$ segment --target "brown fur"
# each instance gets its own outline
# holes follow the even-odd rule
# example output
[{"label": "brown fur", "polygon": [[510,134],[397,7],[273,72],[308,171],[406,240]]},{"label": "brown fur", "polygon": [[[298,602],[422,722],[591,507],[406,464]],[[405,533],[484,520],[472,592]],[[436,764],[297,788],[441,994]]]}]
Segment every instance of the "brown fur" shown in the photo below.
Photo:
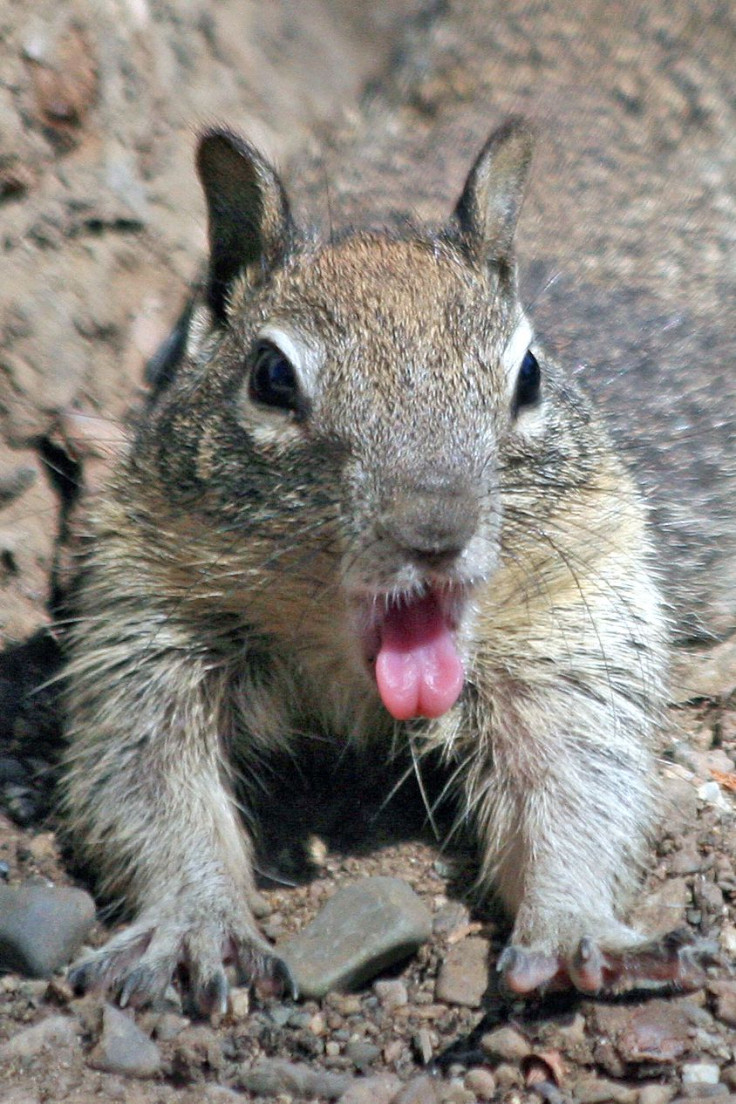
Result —
[{"label": "brown fur", "polygon": [[[614,976],[646,940],[623,922],[655,812],[650,744],[663,699],[666,636],[642,500],[585,398],[534,342],[516,296],[511,244],[532,146],[527,129],[517,122],[492,135],[447,226],[394,233],[358,232],[318,245],[297,236],[279,180],[258,154],[232,135],[213,131],[204,137],[198,159],[210,213],[211,260],[207,289],[189,324],[187,355],[160,387],[128,455],[94,513],[69,666],[70,754],[65,799],[76,840],[99,871],[104,892],[123,897],[138,914],[132,926],[76,971],[80,986],[108,985],[125,1001],[147,1001],[166,987],[178,962],[186,962],[195,998],[203,1010],[221,1007],[226,995],[222,956],[233,955],[246,976],[256,977],[274,966],[250,912],[250,845],[238,812],[266,754],[298,746],[305,730],[379,747],[408,736],[382,705],[362,648],[375,604],[431,586],[462,594],[456,631],[467,679],[458,703],[438,719],[410,722],[414,746],[443,760],[464,821],[478,836],[481,889],[497,888],[515,922],[506,978],[521,990],[562,972],[584,988],[599,988],[603,973],[583,976],[592,951]],[[295,366],[302,406],[290,411],[252,400],[249,379],[263,339],[280,348]],[[530,339],[542,372],[541,401],[516,409],[518,372]]]}]

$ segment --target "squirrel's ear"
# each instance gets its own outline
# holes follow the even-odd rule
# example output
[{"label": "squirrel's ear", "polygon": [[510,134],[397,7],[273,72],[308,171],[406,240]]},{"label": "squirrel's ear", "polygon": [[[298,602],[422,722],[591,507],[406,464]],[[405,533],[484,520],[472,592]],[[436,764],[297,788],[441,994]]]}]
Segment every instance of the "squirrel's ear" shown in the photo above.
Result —
[{"label": "squirrel's ear", "polygon": [[467,240],[489,262],[502,265],[510,264],[513,238],[522,203],[533,150],[534,136],[530,125],[522,118],[512,118],[491,134],[472,167],[455,210],[455,216]]},{"label": "squirrel's ear", "polygon": [[249,266],[256,265],[266,268],[278,261],[287,249],[291,225],[288,200],[277,174],[253,147],[236,134],[224,129],[209,129],[201,136],[195,161],[207,202],[210,254],[207,292],[208,304],[219,322],[225,322],[227,297],[233,281]]}]

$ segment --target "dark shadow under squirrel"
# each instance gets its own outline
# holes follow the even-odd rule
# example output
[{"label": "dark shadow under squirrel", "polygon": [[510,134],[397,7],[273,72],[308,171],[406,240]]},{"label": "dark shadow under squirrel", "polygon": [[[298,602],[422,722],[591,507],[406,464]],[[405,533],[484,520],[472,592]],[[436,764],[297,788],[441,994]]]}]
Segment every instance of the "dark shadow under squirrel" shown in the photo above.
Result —
[{"label": "dark shadow under squirrel", "polygon": [[492,135],[473,166],[455,210],[444,225],[344,233],[322,243],[298,232],[279,176],[250,145],[224,129],[203,134],[197,160],[209,214],[210,258],[206,284],[154,369],[155,394],[108,490],[93,503],[67,671],[68,757],[64,804],[79,850],[98,873],[102,892],[128,903],[134,923],[72,971],[77,987],[110,989],[125,1005],[156,999],[184,963],[194,1001],[205,1014],[227,1006],[226,960],[245,981],[283,977],[283,968],[252,917],[252,846],[241,814],[271,755],[295,755],[312,736],[388,758],[403,742],[440,765],[463,827],[476,840],[479,891],[498,893],[514,924],[499,966],[507,987],[520,994],[548,985],[571,985],[584,992],[615,992],[633,985],[697,985],[703,978],[691,949],[668,937],[652,941],[624,919],[657,816],[652,741],[664,703],[668,634],[641,494],[572,376],[540,349],[517,295],[512,243],[532,152],[528,126],[514,119]]}]

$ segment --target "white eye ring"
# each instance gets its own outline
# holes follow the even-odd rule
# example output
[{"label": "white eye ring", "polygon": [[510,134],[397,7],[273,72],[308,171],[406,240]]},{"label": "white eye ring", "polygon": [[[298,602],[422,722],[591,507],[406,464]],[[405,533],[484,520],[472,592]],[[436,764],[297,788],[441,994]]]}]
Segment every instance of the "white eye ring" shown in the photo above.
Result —
[{"label": "white eye ring", "polygon": [[519,369],[530,346],[534,340],[534,335],[532,327],[525,315],[521,314],[501,356],[502,365],[505,371],[510,395],[515,390]]}]

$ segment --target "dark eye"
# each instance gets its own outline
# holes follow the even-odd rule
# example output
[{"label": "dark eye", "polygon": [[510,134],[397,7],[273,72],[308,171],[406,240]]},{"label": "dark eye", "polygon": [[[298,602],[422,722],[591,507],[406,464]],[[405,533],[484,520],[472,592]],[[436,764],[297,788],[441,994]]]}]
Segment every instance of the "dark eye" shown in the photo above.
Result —
[{"label": "dark eye", "polygon": [[521,365],[517,379],[514,406],[516,411],[536,404],[539,400],[540,394],[541,372],[538,362],[531,350],[527,350]]},{"label": "dark eye", "polygon": [[249,390],[251,399],[258,403],[283,410],[297,411],[300,404],[299,391],[295,369],[287,357],[276,346],[266,342],[261,342],[256,346],[252,362]]}]

